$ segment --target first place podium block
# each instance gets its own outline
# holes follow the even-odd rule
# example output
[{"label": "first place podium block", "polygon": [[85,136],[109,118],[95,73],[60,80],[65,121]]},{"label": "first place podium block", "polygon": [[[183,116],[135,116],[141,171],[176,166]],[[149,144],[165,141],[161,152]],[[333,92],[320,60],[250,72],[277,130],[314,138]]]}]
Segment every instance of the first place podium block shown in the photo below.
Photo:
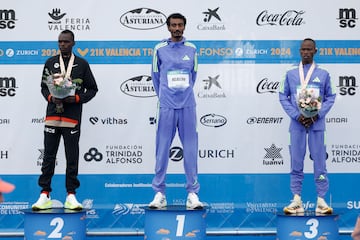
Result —
[{"label": "first place podium block", "polygon": [[86,239],[86,211],[82,210],[81,211],[77,211],[60,208],[53,208],[53,209],[34,211],[30,209],[22,211],[25,213],[24,228],[24,239],[28,240],[61,239],[82,240]]},{"label": "first place podium block", "polygon": [[277,217],[277,240],[306,240],[311,239],[318,240],[339,240],[339,235],[338,220],[339,216],[332,214],[330,215],[318,214],[314,212],[306,212],[301,214],[290,214],[292,215],[278,214]]},{"label": "first place podium block", "polygon": [[206,208],[190,210],[183,206],[172,205],[162,209],[153,209],[146,207],[145,210],[145,227],[144,229],[145,235],[144,239],[151,240],[161,240],[165,239],[178,240],[185,239],[202,240],[206,238]]}]

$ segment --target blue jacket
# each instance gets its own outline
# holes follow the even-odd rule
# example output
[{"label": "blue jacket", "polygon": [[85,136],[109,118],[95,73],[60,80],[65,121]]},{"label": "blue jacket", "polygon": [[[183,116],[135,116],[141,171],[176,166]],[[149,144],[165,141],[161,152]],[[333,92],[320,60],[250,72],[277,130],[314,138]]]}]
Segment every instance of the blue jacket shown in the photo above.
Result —
[{"label": "blue jacket", "polygon": [[[290,116],[291,120],[289,130],[306,130],[306,128],[301,124],[297,120],[301,114],[297,104],[297,91],[301,84],[299,74],[299,65],[295,65],[289,70],[288,70],[280,86],[279,93],[279,99],[282,106],[286,113]],[[322,102],[321,108],[318,113],[318,120],[313,124],[311,126],[309,130],[325,130],[325,118],[327,113],[329,112],[335,101],[336,94],[335,89],[331,82],[329,73],[317,65],[316,66],[308,83],[308,86],[313,86],[319,89],[320,95]],[[311,65],[312,64],[304,65],[304,75],[306,75]]]},{"label": "blue jacket", "polygon": [[[164,107],[176,109],[180,109],[186,107],[192,107],[196,106],[195,98],[193,90],[197,74],[198,63],[197,60],[196,46],[183,38],[181,42],[172,42],[170,38],[157,44],[154,49],[153,56],[151,75],[154,87],[160,102],[160,107]],[[169,79],[175,74],[180,78],[185,75],[189,86],[176,88],[170,86]]]}]

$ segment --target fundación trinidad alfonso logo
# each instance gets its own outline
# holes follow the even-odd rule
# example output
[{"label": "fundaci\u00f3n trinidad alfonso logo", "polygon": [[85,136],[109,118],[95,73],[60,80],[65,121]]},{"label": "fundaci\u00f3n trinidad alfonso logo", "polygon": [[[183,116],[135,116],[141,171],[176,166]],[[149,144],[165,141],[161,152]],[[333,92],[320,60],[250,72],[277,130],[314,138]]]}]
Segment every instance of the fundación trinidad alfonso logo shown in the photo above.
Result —
[{"label": "fundaci\u00f3n trinidad alfonso logo", "polygon": [[148,8],[139,8],[132,10],[129,11],[123,14],[120,18],[120,23],[125,27],[137,30],[148,30],[158,28],[166,24],[166,18],[165,14],[161,13],[160,11]]}]

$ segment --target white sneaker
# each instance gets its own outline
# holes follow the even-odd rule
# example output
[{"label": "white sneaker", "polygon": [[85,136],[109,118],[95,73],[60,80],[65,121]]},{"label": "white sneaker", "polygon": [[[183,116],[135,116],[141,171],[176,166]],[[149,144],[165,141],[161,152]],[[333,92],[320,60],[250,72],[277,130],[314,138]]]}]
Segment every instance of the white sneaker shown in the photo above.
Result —
[{"label": "white sneaker", "polygon": [[299,195],[295,194],[293,199],[290,204],[283,209],[283,210],[285,214],[289,214],[304,213],[304,210],[303,205],[301,199],[301,197]]},{"label": "white sneaker", "polygon": [[78,202],[75,196],[75,194],[68,194],[66,198],[65,205],[64,203],[64,208],[72,210],[82,210],[83,208],[82,204]]},{"label": "white sneaker", "polygon": [[152,202],[150,202],[148,206],[151,208],[163,208],[167,206],[167,203],[166,198],[164,194],[160,192],[157,192]]},{"label": "white sneaker", "polygon": [[333,213],[333,209],[332,208],[328,206],[324,199],[320,197],[318,197],[317,200],[316,213],[327,214],[331,214]]},{"label": "white sneaker", "polygon": [[45,193],[41,193],[39,198],[36,203],[35,202],[32,206],[32,210],[38,211],[39,210],[51,209],[52,207],[52,202],[50,197]]},{"label": "white sneaker", "polygon": [[203,207],[203,203],[199,201],[198,195],[195,193],[189,193],[187,198],[186,207],[192,209],[202,209]]}]

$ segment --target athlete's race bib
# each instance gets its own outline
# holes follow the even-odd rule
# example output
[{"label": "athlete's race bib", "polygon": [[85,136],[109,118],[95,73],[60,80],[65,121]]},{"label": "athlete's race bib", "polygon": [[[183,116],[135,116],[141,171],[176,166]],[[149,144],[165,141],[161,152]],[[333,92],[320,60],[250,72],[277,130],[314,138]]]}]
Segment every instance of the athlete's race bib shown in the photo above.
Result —
[{"label": "athlete's race bib", "polygon": [[168,83],[168,87],[172,89],[185,89],[189,87],[189,74],[187,71],[183,70],[174,70],[172,71],[168,71],[167,76]]}]

